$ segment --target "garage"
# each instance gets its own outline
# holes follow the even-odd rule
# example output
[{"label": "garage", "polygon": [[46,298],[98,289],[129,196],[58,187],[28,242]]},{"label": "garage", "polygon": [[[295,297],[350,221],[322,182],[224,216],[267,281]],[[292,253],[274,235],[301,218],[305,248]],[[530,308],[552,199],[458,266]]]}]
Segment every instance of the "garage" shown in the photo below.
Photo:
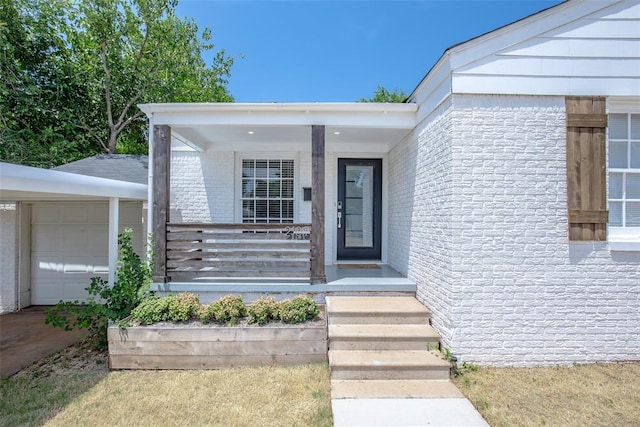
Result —
[{"label": "garage", "polygon": [[[59,300],[70,301],[86,301],[87,294],[84,289],[89,285],[91,277],[100,276],[106,280],[108,276],[108,253],[109,207],[107,202],[70,202],[65,203],[31,203],[31,234],[30,238],[31,268],[31,292],[30,299],[32,305],[55,305]],[[133,243],[138,253],[142,253],[142,204],[138,202],[124,202],[120,204],[119,214],[120,220],[119,233],[127,226],[133,230]]]},{"label": "garage", "polygon": [[[117,234],[127,227],[133,229],[133,246],[140,255],[144,255],[144,237],[146,233],[143,205],[147,197],[148,187],[144,184],[73,173],[0,163],[0,313],[15,311],[30,305],[53,305],[60,301],[85,301],[88,296],[85,289],[90,283],[91,277],[101,276],[113,286],[118,255]],[[122,162],[117,161],[115,165],[117,171]]]}]

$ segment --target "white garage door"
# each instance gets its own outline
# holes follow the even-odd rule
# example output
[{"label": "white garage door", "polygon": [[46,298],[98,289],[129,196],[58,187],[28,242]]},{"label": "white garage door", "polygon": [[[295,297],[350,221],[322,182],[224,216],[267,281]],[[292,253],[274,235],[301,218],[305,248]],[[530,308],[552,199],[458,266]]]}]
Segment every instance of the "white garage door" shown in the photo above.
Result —
[{"label": "white garage door", "polygon": [[[100,276],[106,279],[108,271],[108,202],[92,202],[90,203],[44,203],[32,205],[31,242],[31,305],[52,305],[61,300],[68,301],[85,301],[88,295],[84,289],[89,286],[91,277]],[[120,202],[120,228],[129,227],[134,231],[134,246],[140,255],[142,251],[142,204],[138,202]]]}]

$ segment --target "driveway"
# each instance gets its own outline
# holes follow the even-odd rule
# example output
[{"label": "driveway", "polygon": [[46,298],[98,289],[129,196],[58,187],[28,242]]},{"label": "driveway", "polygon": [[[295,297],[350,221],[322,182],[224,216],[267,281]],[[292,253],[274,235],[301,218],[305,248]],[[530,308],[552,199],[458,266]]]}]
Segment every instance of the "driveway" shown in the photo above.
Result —
[{"label": "driveway", "polygon": [[32,306],[14,313],[0,315],[0,377],[4,378],[14,374],[24,367],[73,344],[78,341],[78,331],[69,332],[45,324],[46,306]]}]

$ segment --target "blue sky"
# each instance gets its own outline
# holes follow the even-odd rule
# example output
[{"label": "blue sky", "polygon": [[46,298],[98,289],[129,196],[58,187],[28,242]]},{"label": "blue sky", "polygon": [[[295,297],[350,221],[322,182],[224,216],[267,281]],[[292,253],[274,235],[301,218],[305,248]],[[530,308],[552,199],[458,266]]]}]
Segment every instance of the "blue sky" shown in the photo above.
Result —
[{"label": "blue sky", "polygon": [[237,102],[349,102],[371,96],[379,84],[389,89],[398,88],[410,93],[447,48],[556,4],[561,1],[428,1],[257,1],[181,0],[177,8],[178,14],[195,19],[200,28],[207,26],[211,29],[216,49],[223,49],[235,59],[228,88]]}]

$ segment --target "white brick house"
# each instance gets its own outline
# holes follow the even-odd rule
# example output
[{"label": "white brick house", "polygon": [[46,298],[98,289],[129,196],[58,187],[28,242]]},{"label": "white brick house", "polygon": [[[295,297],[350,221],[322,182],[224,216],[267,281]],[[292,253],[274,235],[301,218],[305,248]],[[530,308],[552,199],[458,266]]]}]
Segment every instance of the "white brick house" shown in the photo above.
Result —
[{"label": "white brick house", "polygon": [[251,237],[311,223],[311,259],[293,261],[311,263],[310,286],[330,292],[340,284],[325,280],[324,271],[339,263],[381,263],[414,283],[418,299],[432,311],[434,324],[446,346],[461,360],[488,365],[523,365],[640,359],[640,4],[635,1],[571,0],[446,50],[404,104],[152,104],[140,105],[150,119],[150,185],[153,189],[149,223],[160,246],[156,275],[158,290],[205,290],[207,277],[184,280],[171,249],[190,260],[197,270],[203,254],[192,255],[179,245],[181,233],[193,240],[213,223],[244,237],[255,224],[277,223],[252,230]]}]

